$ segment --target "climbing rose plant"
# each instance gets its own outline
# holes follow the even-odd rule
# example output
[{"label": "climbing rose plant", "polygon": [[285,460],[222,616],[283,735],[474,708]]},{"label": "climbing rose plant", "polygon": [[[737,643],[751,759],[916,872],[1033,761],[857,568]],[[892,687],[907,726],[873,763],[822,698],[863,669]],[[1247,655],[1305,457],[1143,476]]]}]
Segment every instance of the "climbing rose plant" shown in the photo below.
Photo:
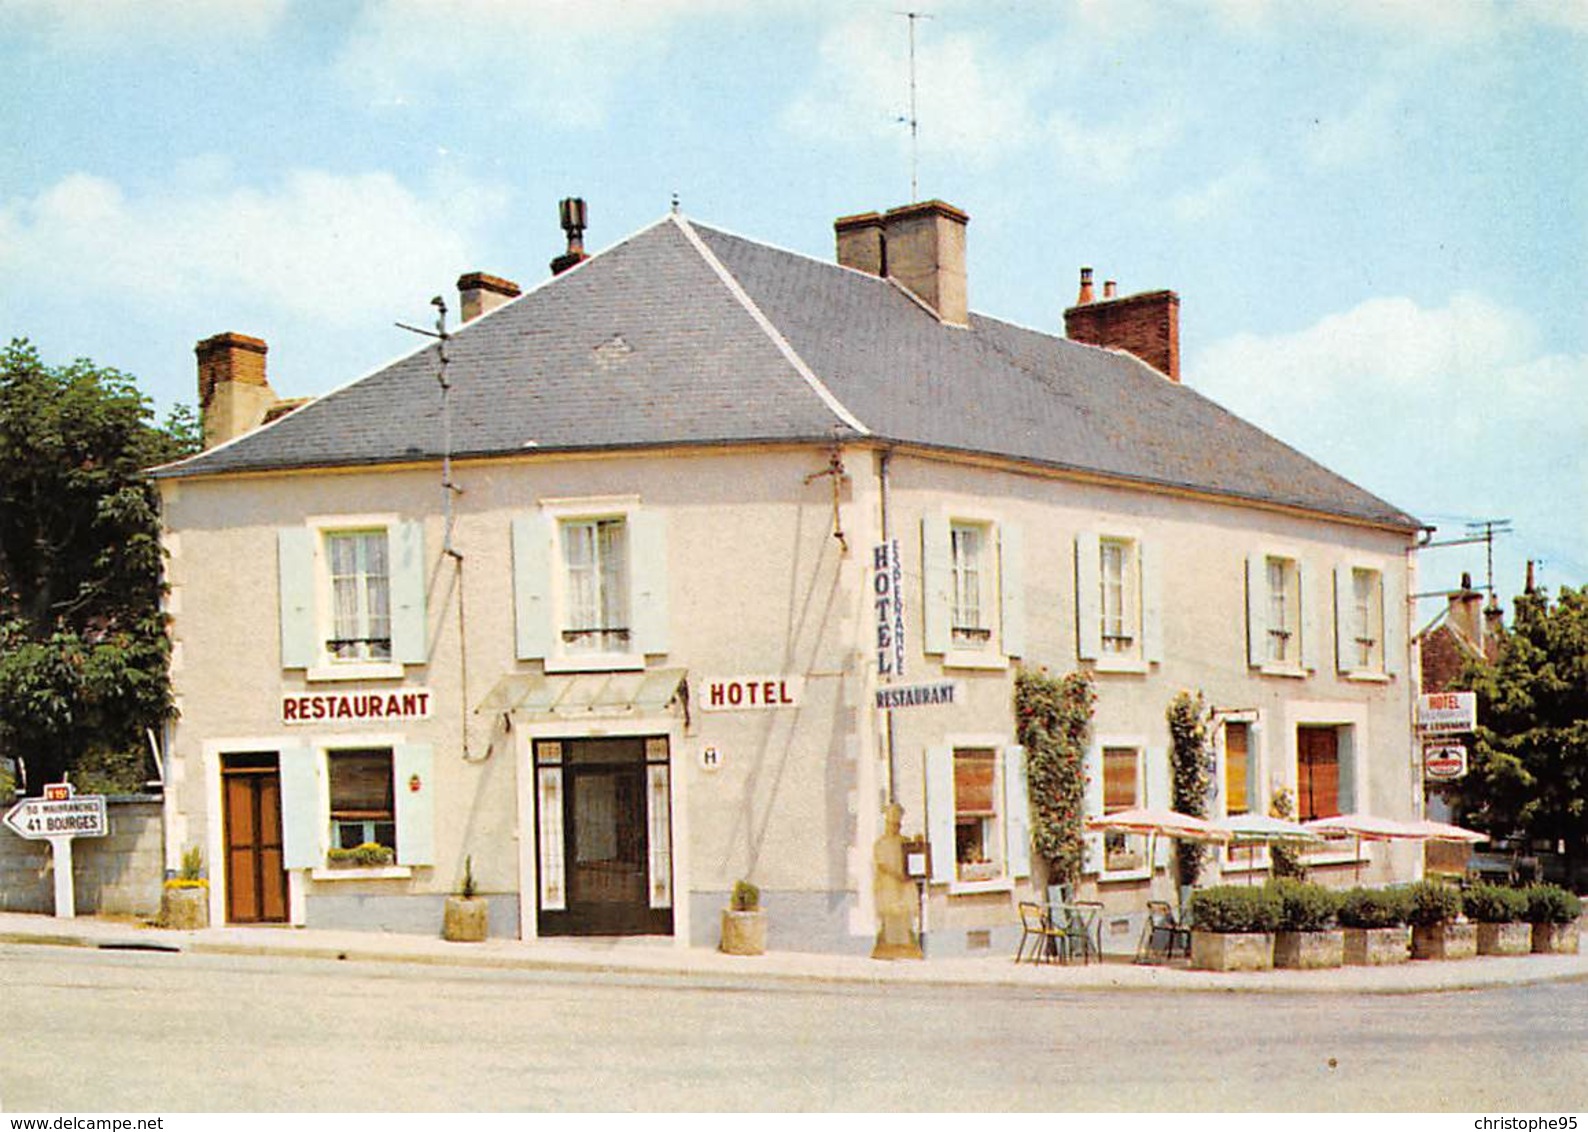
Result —
[{"label": "climbing rose plant", "polygon": [[[1207,817],[1208,803],[1212,785],[1215,756],[1209,740],[1209,714],[1205,699],[1200,691],[1194,695],[1182,690],[1170,703],[1166,715],[1171,737],[1172,808],[1178,812],[1201,818]],[[1185,841],[1177,843],[1178,884],[1182,887],[1196,884],[1206,852],[1206,845]]]},{"label": "climbing rose plant", "polygon": [[1014,695],[1017,737],[1027,751],[1028,789],[1033,817],[1033,841],[1035,849],[1048,863],[1048,883],[1077,885],[1081,875],[1084,849],[1083,828],[1085,785],[1084,755],[1090,732],[1095,693],[1089,674],[1075,672],[1058,679],[1043,670],[1021,668],[1016,677]]}]

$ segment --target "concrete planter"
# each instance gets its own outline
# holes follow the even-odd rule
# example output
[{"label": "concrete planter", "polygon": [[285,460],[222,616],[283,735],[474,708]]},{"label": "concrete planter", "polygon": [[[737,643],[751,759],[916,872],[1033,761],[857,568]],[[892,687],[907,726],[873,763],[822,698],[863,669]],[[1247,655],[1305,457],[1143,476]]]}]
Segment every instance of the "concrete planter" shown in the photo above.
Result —
[{"label": "concrete planter", "polygon": [[1382,928],[1344,928],[1344,964],[1354,966],[1366,966],[1389,965],[1408,961],[1410,957],[1410,929],[1403,925]]},{"label": "concrete planter", "polygon": [[764,910],[739,911],[724,909],[721,914],[721,935],[720,952],[733,955],[762,955],[766,946],[767,926]]},{"label": "concrete planter", "polygon": [[1482,955],[1516,955],[1527,954],[1531,951],[1532,935],[1532,925],[1525,922],[1481,923],[1477,923],[1477,954]]},{"label": "concrete planter", "polygon": [[207,887],[174,887],[168,885],[162,889],[161,905],[157,924],[163,928],[181,930],[194,930],[207,928],[209,924],[209,891]]},{"label": "concrete planter", "polygon": [[449,896],[445,901],[442,937],[446,940],[457,942],[482,942],[488,937],[488,902],[480,897]]},{"label": "concrete planter", "polygon": [[1345,933],[1343,929],[1307,931],[1280,931],[1274,936],[1273,966],[1277,968],[1298,969],[1315,969],[1340,967],[1344,964],[1345,946]]},{"label": "concrete planter", "polygon": [[1412,935],[1412,958],[1418,960],[1454,960],[1474,957],[1477,953],[1477,924],[1451,921],[1430,925],[1414,925]]},{"label": "concrete planter", "polygon": [[1577,954],[1579,950],[1580,931],[1578,921],[1564,923],[1538,923],[1531,925],[1531,952],[1537,954]]},{"label": "concrete planter", "polygon": [[1194,969],[1223,971],[1267,970],[1274,966],[1274,933],[1216,933],[1192,929],[1191,965]]}]

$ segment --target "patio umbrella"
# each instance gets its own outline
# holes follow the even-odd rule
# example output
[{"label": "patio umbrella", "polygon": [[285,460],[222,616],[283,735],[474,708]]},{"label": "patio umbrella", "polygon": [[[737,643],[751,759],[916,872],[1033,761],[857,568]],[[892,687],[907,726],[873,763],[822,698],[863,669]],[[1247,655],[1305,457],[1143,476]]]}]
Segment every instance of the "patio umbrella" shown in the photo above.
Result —
[{"label": "patio umbrella", "polygon": [[1233,835],[1208,820],[1171,810],[1156,808],[1133,808],[1085,820],[1085,827],[1089,832],[1138,834],[1147,836],[1149,877],[1156,874],[1154,863],[1156,838],[1161,834],[1175,839],[1205,842],[1227,842]]},{"label": "patio umbrella", "polygon": [[1426,840],[1465,842],[1474,844],[1490,840],[1489,835],[1459,826],[1429,819],[1422,819],[1415,822],[1407,823],[1409,827],[1422,831]]},{"label": "patio umbrella", "polygon": [[[1323,836],[1308,829],[1299,823],[1259,813],[1249,813],[1216,819],[1212,824],[1231,833],[1231,846],[1243,846],[1271,845],[1275,843],[1319,843],[1324,840]],[[1251,874],[1249,870],[1247,882],[1251,883]]]},{"label": "patio umbrella", "polygon": [[1356,877],[1360,881],[1360,845],[1362,841],[1429,840],[1430,834],[1417,823],[1409,823],[1367,814],[1345,814],[1322,818],[1304,823],[1304,827],[1327,837],[1353,837],[1357,845]]}]

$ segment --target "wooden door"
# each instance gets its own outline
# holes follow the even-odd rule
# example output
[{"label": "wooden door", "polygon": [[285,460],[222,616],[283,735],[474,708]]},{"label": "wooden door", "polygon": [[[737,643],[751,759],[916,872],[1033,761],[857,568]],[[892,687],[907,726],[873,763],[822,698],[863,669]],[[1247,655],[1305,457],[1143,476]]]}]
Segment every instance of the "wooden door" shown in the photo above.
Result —
[{"label": "wooden door", "polygon": [[1339,803],[1339,748],[1337,730],[1331,727],[1302,727],[1297,731],[1298,773],[1297,805],[1299,820],[1306,821],[1338,815],[1341,811]]},{"label": "wooden door", "polygon": [[288,880],[283,864],[280,773],[276,755],[225,756],[222,769],[226,858],[226,918],[229,923],[280,923],[288,921]]}]

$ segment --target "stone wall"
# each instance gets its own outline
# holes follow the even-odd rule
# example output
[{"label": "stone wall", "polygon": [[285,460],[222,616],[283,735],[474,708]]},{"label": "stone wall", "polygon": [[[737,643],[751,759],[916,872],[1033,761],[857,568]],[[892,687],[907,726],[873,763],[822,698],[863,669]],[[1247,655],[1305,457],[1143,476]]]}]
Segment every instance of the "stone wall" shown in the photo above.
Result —
[{"label": "stone wall", "polygon": [[[80,915],[152,916],[158,914],[164,869],[161,799],[152,795],[109,796],[107,803],[110,834],[103,838],[78,838],[72,847],[76,912]],[[5,827],[0,827],[0,911],[54,914],[51,851],[48,842],[24,840]]]}]

